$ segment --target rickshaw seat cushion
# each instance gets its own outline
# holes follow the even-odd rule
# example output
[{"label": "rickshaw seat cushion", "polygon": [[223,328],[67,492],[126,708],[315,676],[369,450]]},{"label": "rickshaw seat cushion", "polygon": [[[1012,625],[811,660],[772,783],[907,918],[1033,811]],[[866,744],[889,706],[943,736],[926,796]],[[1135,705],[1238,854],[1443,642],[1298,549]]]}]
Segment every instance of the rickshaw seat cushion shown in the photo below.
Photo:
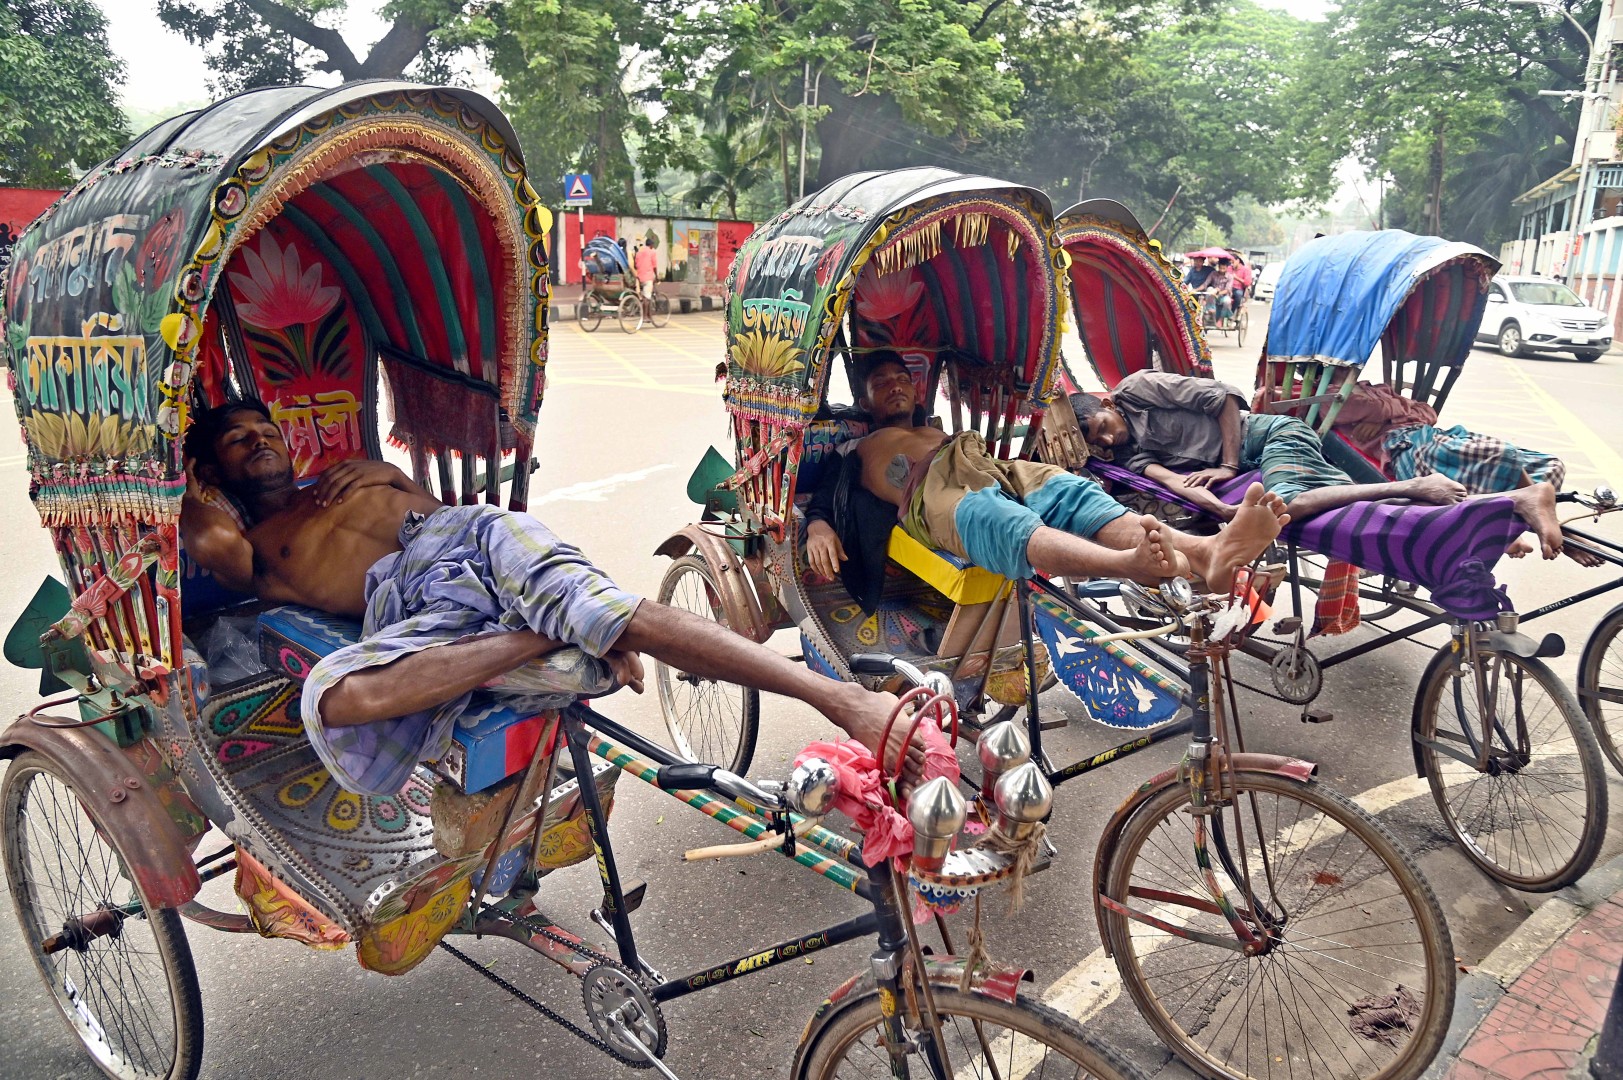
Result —
[{"label": "rickshaw seat cushion", "polygon": [[[544,716],[509,706],[493,694],[477,692],[453,730],[454,745],[442,763],[443,770],[469,794],[483,790],[526,768],[545,724]],[[269,667],[301,684],[322,657],[361,640],[361,622],[295,605],[286,605],[263,612],[259,619],[261,657]]]},{"label": "rickshaw seat cushion", "polygon": [[996,598],[1008,585],[1008,579],[951,553],[926,546],[897,526],[892,530],[887,553],[890,559],[924,581],[958,605],[970,605],[988,602]]}]

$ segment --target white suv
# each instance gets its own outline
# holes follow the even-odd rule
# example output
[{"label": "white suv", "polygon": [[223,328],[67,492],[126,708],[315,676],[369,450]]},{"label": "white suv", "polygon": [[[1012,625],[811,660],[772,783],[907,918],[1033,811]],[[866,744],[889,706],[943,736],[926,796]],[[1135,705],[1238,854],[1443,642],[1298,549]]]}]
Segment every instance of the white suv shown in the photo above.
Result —
[{"label": "white suv", "polygon": [[1612,340],[1612,327],[1608,313],[1589,306],[1564,284],[1547,278],[1499,275],[1490,283],[1487,305],[1476,337],[1496,340],[1501,354],[1514,357],[1532,352],[1569,352],[1581,361],[1595,361],[1608,349]]}]

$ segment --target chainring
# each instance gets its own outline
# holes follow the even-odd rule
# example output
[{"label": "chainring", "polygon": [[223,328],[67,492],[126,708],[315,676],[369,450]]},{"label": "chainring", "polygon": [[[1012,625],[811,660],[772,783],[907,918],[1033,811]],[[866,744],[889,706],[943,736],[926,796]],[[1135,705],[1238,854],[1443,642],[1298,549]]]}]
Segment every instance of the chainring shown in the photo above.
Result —
[{"label": "chainring", "polygon": [[662,1057],[667,1047],[668,1031],[661,1012],[640,981],[629,970],[614,962],[602,962],[589,969],[582,978],[584,1005],[594,1031],[612,1055],[633,1068],[650,1068],[650,1064],[609,1021],[610,1015],[625,1008],[620,1021],[657,1057]]},{"label": "chainring", "polygon": [[1304,645],[1290,644],[1282,647],[1270,663],[1270,674],[1274,688],[1283,700],[1292,705],[1305,705],[1313,701],[1320,693],[1323,679],[1321,666],[1315,655]]}]

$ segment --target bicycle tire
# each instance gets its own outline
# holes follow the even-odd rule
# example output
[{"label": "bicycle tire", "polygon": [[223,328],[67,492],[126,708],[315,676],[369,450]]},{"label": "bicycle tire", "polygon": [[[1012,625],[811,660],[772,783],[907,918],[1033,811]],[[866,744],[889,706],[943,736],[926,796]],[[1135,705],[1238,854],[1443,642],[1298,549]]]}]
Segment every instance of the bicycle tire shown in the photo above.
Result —
[{"label": "bicycle tire", "polygon": [[602,307],[596,301],[585,301],[577,304],[577,319],[583,331],[590,332],[595,332],[601,324],[603,317]]},{"label": "bicycle tire", "polygon": [[662,294],[657,294],[652,301],[650,309],[650,321],[655,328],[662,328],[670,322],[671,310],[670,299]]},{"label": "bicycle tire", "polygon": [[[1469,858],[1494,879],[1524,891],[1549,892],[1574,882],[1592,866],[1606,834],[1607,794],[1604,766],[1592,727],[1577,701],[1543,661],[1501,653],[1484,653],[1479,661],[1490,665],[1484,676],[1495,686],[1495,701],[1509,685],[1513,716],[1525,717],[1529,711],[1524,685],[1529,678],[1542,689],[1552,705],[1530,720],[1526,751],[1510,749],[1508,729],[1494,732],[1499,759],[1511,762],[1508,770],[1497,765],[1484,772],[1417,742],[1417,756],[1441,815]],[[1453,743],[1474,756],[1480,715],[1473,682],[1469,693],[1458,672],[1452,643],[1442,647],[1426,668],[1416,699],[1413,730],[1417,739]],[[1541,842],[1550,842],[1561,833],[1573,838],[1570,853],[1556,852],[1553,860],[1530,863]],[[1534,763],[1540,763],[1535,787],[1524,794],[1512,788],[1513,781],[1531,777]],[[1584,788],[1581,811],[1573,798],[1575,781]],[[1452,719],[1440,727],[1441,710],[1447,704]],[[1525,841],[1520,840],[1522,821],[1532,822]],[[1563,727],[1570,737],[1570,747],[1557,740]],[[1571,818],[1579,812],[1583,817],[1574,829]]]},{"label": "bicycle tire", "polygon": [[1242,308],[1236,318],[1236,333],[1237,339],[1236,343],[1237,347],[1244,347],[1245,336],[1249,321],[1248,313]]},{"label": "bicycle tire", "polygon": [[[756,689],[714,679],[699,679],[654,660],[654,678],[666,727],[676,750],[690,761],[719,765],[737,774],[747,773],[755,749],[759,728],[760,696]],[[689,553],[674,560],[661,581],[658,602],[690,612],[729,628],[720,599],[721,593],[704,558]]]},{"label": "bicycle tire", "polygon": [[1623,694],[1623,647],[1618,647],[1618,637],[1623,631],[1623,604],[1607,613],[1587,640],[1579,663],[1578,698],[1590,722],[1599,747],[1614,769],[1623,774],[1623,753],[1613,732],[1614,725],[1623,731],[1623,700],[1608,700],[1603,694]]},{"label": "bicycle tire", "polygon": [[641,298],[635,292],[627,292],[621,296],[618,306],[618,320],[621,330],[629,334],[638,332],[641,328],[643,323],[643,314]]},{"label": "bicycle tire", "polygon": [[[1073,1020],[1020,994],[1012,1003],[937,984],[931,984],[947,1047],[947,1057],[957,1076],[997,1075],[1042,1080],[1058,1077],[1091,1077],[1097,1080],[1139,1080],[1144,1074],[1115,1048],[1087,1032]],[[843,1080],[847,1078],[891,1078],[890,1061],[878,1043],[878,1030],[885,1016],[880,990],[868,989],[839,1002],[833,1011],[818,1019],[797,1053],[791,1076],[797,1080]],[[975,1068],[977,1061],[1001,1061],[1007,1047],[1008,1066],[992,1074]],[[1035,1063],[1030,1059],[1037,1048],[1057,1052],[1065,1061],[1053,1062],[1045,1052]],[[992,1025],[1025,1039],[987,1030]]]},{"label": "bicycle tire", "polygon": [[[195,1080],[202,1062],[203,1028],[201,997],[195,966],[180,916],[174,909],[153,909],[120,869],[127,864],[122,838],[79,797],[74,782],[56,762],[33,750],[17,756],[0,786],[6,875],[24,941],[54,1005],[99,1069],[117,1080]],[[126,906],[133,900],[142,901],[143,913],[119,917],[119,932],[90,939],[82,949],[68,947],[46,954],[42,944],[70,918]],[[133,1008],[168,1004],[137,1023],[128,1015]],[[126,976],[138,986],[124,986]]]},{"label": "bicycle tire", "polygon": [[[1343,796],[1317,783],[1271,773],[1244,772],[1235,777],[1233,797],[1203,820],[1211,824],[1210,869],[1239,912],[1275,911],[1272,945],[1254,958],[1101,907],[1101,930],[1139,1012],[1168,1047],[1200,1075],[1224,1079],[1408,1080],[1421,1074],[1437,1054],[1449,1026],[1456,986],[1451,939],[1437,898],[1415,864],[1381,824]],[[1101,875],[1106,897],[1136,906],[1171,924],[1237,941],[1235,931],[1213,904],[1195,854],[1189,789],[1176,783],[1149,797],[1130,817]],[[1366,1012],[1402,987],[1415,1010],[1406,1041],[1396,1028],[1385,1029],[1394,1046],[1360,1030],[1347,1011]],[[1232,851],[1256,852],[1247,860],[1253,887],[1246,899]],[[1265,820],[1275,837],[1272,859],[1264,859],[1259,840]],[[1173,903],[1178,888],[1191,889],[1207,909]],[[1228,841],[1236,816],[1243,831],[1244,848]],[[1308,1003],[1286,1004],[1286,993],[1305,993]],[[1345,855],[1350,859],[1334,873],[1329,860]],[[1145,889],[1161,890],[1148,900]]]}]

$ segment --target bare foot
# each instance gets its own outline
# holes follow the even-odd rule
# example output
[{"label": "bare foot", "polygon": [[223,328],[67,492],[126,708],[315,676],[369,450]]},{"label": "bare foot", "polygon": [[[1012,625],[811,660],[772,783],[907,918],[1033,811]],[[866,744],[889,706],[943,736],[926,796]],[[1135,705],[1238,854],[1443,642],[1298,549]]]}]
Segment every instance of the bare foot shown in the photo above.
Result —
[{"label": "bare foot", "polygon": [[1519,559],[1524,557],[1533,551],[1533,545],[1524,537],[1518,537],[1505,552],[1509,557]]},{"label": "bare foot", "polygon": [[1171,577],[1187,575],[1190,571],[1190,562],[1178,549],[1172,538],[1172,530],[1153,516],[1141,515],[1138,520],[1144,536],[1136,547],[1124,553],[1127,561],[1123,574],[1135,582],[1148,585],[1157,585]]},{"label": "bare foot", "polygon": [[1469,493],[1467,488],[1458,482],[1442,474],[1434,473],[1423,477],[1419,477],[1406,482],[1402,495],[1417,502],[1435,505],[1452,505],[1463,501]]},{"label": "bare foot", "polygon": [[1195,537],[1175,533],[1175,545],[1187,556],[1192,568],[1205,582],[1208,589],[1222,592],[1232,587],[1234,573],[1237,568],[1250,563],[1263,553],[1290,520],[1290,515],[1285,513],[1283,500],[1277,494],[1265,493],[1262,483],[1252,483],[1232,519],[1215,537]]},{"label": "bare foot", "polygon": [[1543,558],[1553,559],[1563,552],[1564,540],[1556,513],[1555,488],[1546,481],[1517,489],[1507,494],[1515,505],[1517,513],[1539,537]]},{"label": "bare foot", "polygon": [[1576,543],[1563,545],[1562,552],[1580,565],[1587,567],[1594,567],[1603,565],[1605,560],[1596,554]]}]

